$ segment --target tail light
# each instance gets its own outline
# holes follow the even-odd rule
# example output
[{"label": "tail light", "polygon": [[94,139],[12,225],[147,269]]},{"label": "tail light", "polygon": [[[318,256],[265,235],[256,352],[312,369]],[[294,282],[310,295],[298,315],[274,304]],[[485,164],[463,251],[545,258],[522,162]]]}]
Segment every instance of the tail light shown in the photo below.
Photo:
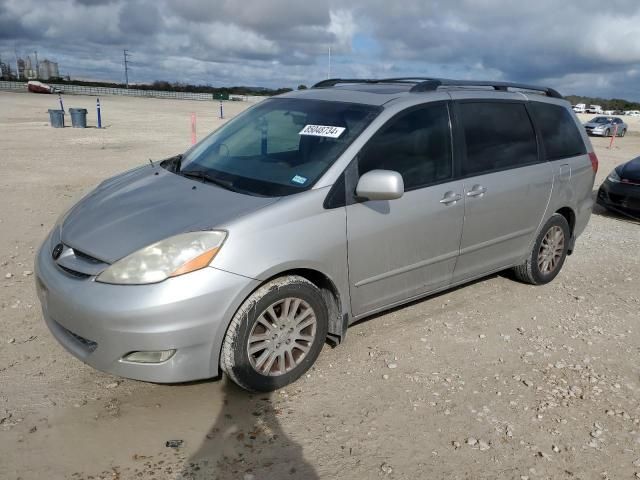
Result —
[{"label": "tail light", "polygon": [[598,169],[599,162],[596,154],[593,151],[588,154],[592,167],[594,174],[597,173]]}]

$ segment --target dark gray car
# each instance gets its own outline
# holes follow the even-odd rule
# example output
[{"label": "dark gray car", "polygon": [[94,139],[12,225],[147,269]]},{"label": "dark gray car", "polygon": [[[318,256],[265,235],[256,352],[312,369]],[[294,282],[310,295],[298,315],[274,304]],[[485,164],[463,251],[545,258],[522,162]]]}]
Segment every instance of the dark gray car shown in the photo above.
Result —
[{"label": "dark gray car", "polygon": [[217,376],[221,370],[248,390],[273,390],[294,381],[313,364],[326,340],[336,345],[344,340],[348,325],[370,315],[510,267],[525,283],[544,284],[555,278],[590,217],[597,157],[568,103],[553,89],[514,84],[423,79],[327,80],[312,88],[263,101],[239,115],[185,153],[150,166],[146,164],[104,182],[61,217],[41,247],[36,259],[37,289],[49,330],[72,354],[96,368],[122,376],[156,382],[180,382]]}]

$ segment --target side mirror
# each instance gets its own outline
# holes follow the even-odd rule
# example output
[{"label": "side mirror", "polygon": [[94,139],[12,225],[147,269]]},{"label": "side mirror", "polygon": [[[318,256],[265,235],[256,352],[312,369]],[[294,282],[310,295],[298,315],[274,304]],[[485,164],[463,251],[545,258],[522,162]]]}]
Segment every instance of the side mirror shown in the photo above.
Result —
[{"label": "side mirror", "polygon": [[356,187],[356,192],[357,196],[369,200],[393,200],[402,197],[404,193],[404,183],[401,175],[397,172],[389,170],[372,170],[361,176]]}]

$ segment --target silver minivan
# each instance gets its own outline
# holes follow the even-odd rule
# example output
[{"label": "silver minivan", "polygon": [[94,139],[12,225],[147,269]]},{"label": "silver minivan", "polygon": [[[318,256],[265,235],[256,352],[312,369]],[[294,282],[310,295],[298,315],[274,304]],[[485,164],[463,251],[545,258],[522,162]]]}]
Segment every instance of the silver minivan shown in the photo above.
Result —
[{"label": "silver minivan", "polygon": [[139,167],[103,182],[59,219],[36,256],[36,282],[45,320],[54,337],[71,353],[93,367],[116,375],[153,382],[170,383],[215,377],[222,371],[247,390],[270,391],[294,381],[314,363],[325,342],[341,344],[350,324],[369,315],[511,267],[519,280],[541,285],[555,278],[589,219],[593,202],[591,193],[598,164],[589,139],[566,101],[553,89],[510,83],[403,78],[379,80],[326,80],[308,90],[288,93],[262,102],[240,114],[182,155]]}]

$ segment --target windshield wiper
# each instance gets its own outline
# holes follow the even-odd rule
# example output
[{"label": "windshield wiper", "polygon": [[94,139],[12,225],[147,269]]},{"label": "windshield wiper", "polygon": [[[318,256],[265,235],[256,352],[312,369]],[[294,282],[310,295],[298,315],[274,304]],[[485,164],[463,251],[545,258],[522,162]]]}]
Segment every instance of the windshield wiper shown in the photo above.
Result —
[{"label": "windshield wiper", "polygon": [[240,191],[233,186],[232,182],[222,180],[211,175],[208,171],[202,170],[194,170],[192,171],[180,171],[179,174],[185,177],[199,179],[205,182],[211,183],[231,191],[237,192]]}]

